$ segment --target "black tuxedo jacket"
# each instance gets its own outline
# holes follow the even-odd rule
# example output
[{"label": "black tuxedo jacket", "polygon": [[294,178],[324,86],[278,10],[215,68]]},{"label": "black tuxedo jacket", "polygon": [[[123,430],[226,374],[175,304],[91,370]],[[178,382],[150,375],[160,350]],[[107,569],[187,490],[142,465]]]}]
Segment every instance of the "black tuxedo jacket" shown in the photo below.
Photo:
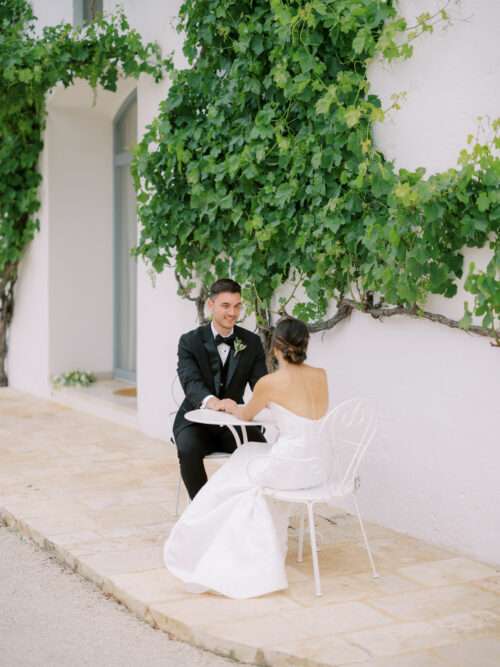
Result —
[{"label": "black tuxedo jacket", "polygon": [[248,382],[253,389],[259,379],[267,373],[264,349],[258,335],[238,326],[234,327],[235,336],[247,347],[236,354],[234,350],[230,350],[225,386],[221,387],[221,362],[210,325],[204,325],[181,336],[178,349],[178,375],[186,396],[176,415],[173,430],[175,436],[186,427],[192,424],[183,417],[186,412],[200,407],[204,398],[211,394],[219,398],[230,398],[239,403],[243,403],[243,395]]}]

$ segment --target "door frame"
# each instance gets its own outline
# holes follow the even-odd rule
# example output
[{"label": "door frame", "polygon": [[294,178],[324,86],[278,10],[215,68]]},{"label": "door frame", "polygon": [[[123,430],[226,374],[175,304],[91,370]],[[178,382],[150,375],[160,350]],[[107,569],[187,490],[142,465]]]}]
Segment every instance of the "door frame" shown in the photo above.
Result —
[{"label": "door frame", "polygon": [[[132,155],[124,153],[117,154],[118,138],[118,125],[133,103],[137,103],[137,91],[135,88],[127,97],[120,107],[113,120],[113,377],[119,379],[125,380],[132,383],[136,383],[137,370],[134,372],[118,368],[118,332],[119,328],[117,302],[119,271],[119,263],[117,239],[119,220],[118,213],[119,209],[118,202],[117,173],[116,168],[130,165],[132,161]],[[137,337],[137,310],[136,312],[136,339]]]}]

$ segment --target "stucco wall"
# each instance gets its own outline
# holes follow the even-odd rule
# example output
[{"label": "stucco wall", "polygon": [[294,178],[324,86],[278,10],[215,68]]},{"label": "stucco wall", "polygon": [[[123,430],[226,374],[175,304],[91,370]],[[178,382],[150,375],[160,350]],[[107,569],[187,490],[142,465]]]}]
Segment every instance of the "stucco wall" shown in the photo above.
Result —
[{"label": "stucco wall", "polygon": [[[28,248],[20,265],[19,276],[15,289],[15,307],[13,321],[9,332],[7,366],[10,386],[45,397],[49,393],[49,289],[49,231],[45,221],[49,216],[48,181],[44,180],[40,189],[41,208],[39,214],[40,230]],[[39,162],[43,174],[47,172],[49,152],[46,144]]]},{"label": "stucco wall", "polygon": [[112,119],[90,108],[80,110],[52,107],[49,118],[47,140],[51,148],[48,176],[51,209],[49,222],[50,232],[50,372],[56,374],[77,368],[98,372],[111,372],[113,367],[113,307],[112,290],[113,268],[113,174]]},{"label": "stucco wall", "polygon": [[[500,353],[483,340],[423,322],[395,320],[380,324],[358,315],[350,325],[326,336],[323,343],[314,343],[318,360],[331,348],[332,383],[345,398],[347,385],[351,394],[369,394],[379,399],[382,413],[386,416],[384,432],[366,467],[365,507],[374,519],[403,531],[458,549],[492,562],[500,563],[500,490],[497,473],[500,467],[500,436],[496,425],[500,390]],[[384,108],[390,105],[390,95],[406,90],[407,96],[402,108],[375,129],[375,140],[388,158],[394,159],[396,166],[412,169],[422,165],[431,173],[453,167],[469,133],[476,134],[479,115],[486,121],[500,115],[500,51],[498,44],[500,5],[486,0],[471,0],[449,6],[453,25],[417,41],[412,59],[398,64],[374,63],[369,72],[373,90],[382,97]],[[426,306],[456,318],[462,317],[464,299],[472,299],[461,288],[455,300],[433,297]],[[400,7],[411,23],[422,10],[438,7],[438,3],[404,1]],[[465,267],[472,259],[480,266],[486,263],[490,254],[487,250],[465,249]]]},{"label": "stucco wall", "polygon": [[38,25],[40,28],[46,25],[54,25],[61,21],[72,22],[73,14],[73,0],[31,0],[31,4],[35,15],[39,20]]}]

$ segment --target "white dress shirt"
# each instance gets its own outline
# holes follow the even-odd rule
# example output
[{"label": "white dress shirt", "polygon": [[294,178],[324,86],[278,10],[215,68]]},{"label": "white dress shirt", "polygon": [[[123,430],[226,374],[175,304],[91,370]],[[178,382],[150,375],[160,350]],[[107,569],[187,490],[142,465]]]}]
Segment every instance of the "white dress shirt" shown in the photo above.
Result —
[{"label": "white dress shirt", "polygon": [[[226,361],[230,351],[231,347],[223,342],[216,346],[222,363],[224,365]],[[214,398],[214,395],[207,395],[203,400],[201,404],[201,408],[205,410],[206,405],[210,398]],[[214,339],[215,339],[218,333],[214,326],[213,322],[211,322],[211,329]],[[233,329],[227,337],[231,336],[235,330]]]}]

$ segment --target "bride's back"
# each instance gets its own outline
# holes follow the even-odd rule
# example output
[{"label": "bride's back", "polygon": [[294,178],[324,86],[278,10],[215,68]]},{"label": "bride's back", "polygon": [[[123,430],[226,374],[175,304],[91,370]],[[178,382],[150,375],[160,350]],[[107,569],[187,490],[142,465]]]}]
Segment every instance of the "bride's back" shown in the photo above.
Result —
[{"label": "bride's back", "polygon": [[314,420],[322,418],[327,412],[329,403],[327,378],[325,370],[302,363],[300,364],[289,364],[266,377],[268,402],[274,402],[299,416]]}]

